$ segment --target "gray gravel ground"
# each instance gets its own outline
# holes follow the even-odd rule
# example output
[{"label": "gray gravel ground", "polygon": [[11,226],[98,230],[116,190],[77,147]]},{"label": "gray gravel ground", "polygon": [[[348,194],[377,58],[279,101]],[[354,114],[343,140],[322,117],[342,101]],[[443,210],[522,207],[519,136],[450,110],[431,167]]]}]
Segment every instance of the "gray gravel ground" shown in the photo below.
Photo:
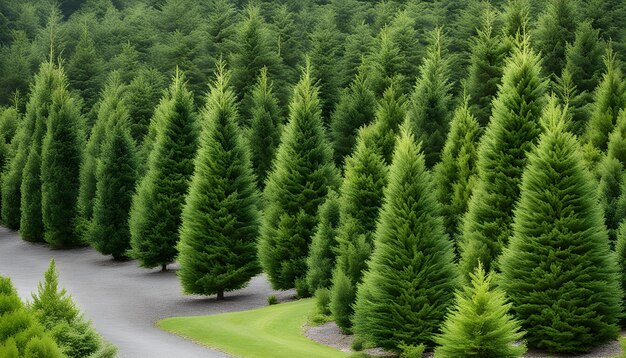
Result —
[{"label": "gray gravel ground", "polygon": [[60,275],[60,282],[69,292],[88,318],[92,320],[95,327],[105,338],[119,347],[119,358],[152,358],[169,357],[182,358],[205,357],[229,357],[226,354],[205,348],[156,328],[155,322],[165,317],[206,315],[253,309],[267,305],[267,297],[273,293],[281,300],[294,295],[289,291],[281,292],[273,291],[264,276],[255,277],[246,288],[226,294],[226,299],[219,303],[214,297],[183,296],[174,271],[163,272],[138,268],[136,261],[116,262],[90,248],[67,250],[52,250],[44,245],[33,244],[22,241],[16,233],[5,228],[0,228],[0,274],[11,278],[22,298],[29,299],[47,267],[51,258],[55,258]]}]

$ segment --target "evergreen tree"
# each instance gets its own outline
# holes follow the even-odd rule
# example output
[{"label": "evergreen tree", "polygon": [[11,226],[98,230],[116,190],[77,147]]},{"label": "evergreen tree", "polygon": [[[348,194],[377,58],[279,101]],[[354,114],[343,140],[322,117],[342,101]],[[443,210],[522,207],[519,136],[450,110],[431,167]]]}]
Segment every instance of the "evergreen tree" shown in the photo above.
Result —
[{"label": "evergreen tree", "polygon": [[504,62],[509,50],[507,44],[502,37],[494,33],[494,24],[497,16],[489,5],[485,11],[483,17],[482,27],[478,32],[477,36],[472,39],[472,43],[468,78],[465,83],[465,90],[469,98],[470,110],[482,127],[487,125],[491,116],[492,106],[492,100],[496,97],[499,85],[501,81]]},{"label": "evergreen tree", "polygon": [[138,177],[137,172],[137,156],[135,144],[130,134],[128,114],[121,107],[116,117],[111,117],[104,134],[96,167],[96,189],[93,204],[92,219],[89,226],[87,237],[92,245],[101,253],[106,255],[111,254],[115,260],[124,258],[128,249],[130,249],[130,233],[128,219],[133,195]]},{"label": "evergreen tree", "polygon": [[16,291],[9,278],[0,276],[0,308],[0,349],[0,356],[7,357],[34,357],[57,358],[65,357],[55,342],[44,330],[42,326],[20,300]]},{"label": "evergreen tree", "polygon": [[416,84],[409,107],[408,116],[413,126],[416,139],[422,143],[427,167],[431,168],[440,160],[440,153],[444,145],[445,139],[449,129],[450,111],[451,104],[450,85],[448,80],[449,72],[449,63],[442,55],[442,30],[438,27],[432,34],[432,41],[421,68],[421,75]]},{"label": "evergreen tree", "polygon": [[251,158],[259,188],[263,189],[265,180],[271,168],[275,153],[280,141],[280,134],[282,127],[280,112],[277,101],[272,88],[272,84],[267,76],[267,69],[263,68],[260,73],[256,86],[252,90],[252,101],[253,105],[251,109],[252,122],[251,125],[249,143],[251,150]]},{"label": "evergreen tree", "polygon": [[109,126],[117,121],[117,118],[124,116],[126,112],[124,101],[125,87],[121,84],[119,76],[115,71],[109,78],[102,92],[100,101],[98,107],[98,114],[85,148],[79,174],[80,182],[77,203],[77,209],[76,230],[81,235],[84,242],[90,242],[88,235],[89,226],[93,215],[94,200],[96,193],[97,180],[96,176],[97,168],[97,162],[100,157],[102,144],[104,140],[106,130]]},{"label": "evergreen tree", "polygon": [[[80,244],[80,238],[75,229],[75,220],[77,216],[77,202],[79,187],[79,176],[84,138],[84,130],[79,107],[71,96],[65,83],[56,89],[53,95],[49,116],[47,120],[47,129],[42,145],[41,168],[41,211],[45,231],[44,238],[47,243],[53,247],[70,247]],[[60,76],[65,76],[59,68]]]},{"label": "evergreen tree", "polygon": [[20,233],[22,238],[29,241],[44,241],[44,229],[42,213],[41,178],[41,150],[43,137],[47,131],[46,127],[53,100],[53,95],[58,88],[66,85],[65,78],[59,69],[49,62],[41,65],[40,71],[36,78],[31,97],[27,106],[24,133],[30,137],[23,142],[23,148],[18,149],[19,160],[24,160],[23,169],[21,174],[20,199]]},{"label": "evergreen tree", "polygon": [[459,249],[461,253],[460,268],[466,278],[481,261],[487,272],[494,268],[494,262],[507,242],[510,233],[514,207],[519,195],[519,188],[522,172],[526,164],[526,153],[535,144],[540,132],[539,120],[546,103],[544,96],[546,91],[547,83],[541,76],[540,58],[523,43],[521,48],[515,49],[504,70],[503,81],[493,105],[493,114],[479,145],[477,166],[478,172],[478,180],[468,205],[468,210],[464,218]]},{"label": "evergreen tree", "polygon": [[150,121],[154,113],[155,103],[158,103],[159,99],[162,94],[165,81],[162,75],[156,69],[150,68],[142,68],[126,88],[124,93],[129,114],[131,134],[136,143],[141,143],[147,133]]},{"label": "evergreen tree", "polygon": [[598,190],[600,206],[604,214],[604,222],[606,226],[611,243],[614,243],[616,238],[616,232],[624,216],[624,210],[618,206],[620,197],[622,193],[623,184],[626,179],[624,171],[624,165],[616,158],[610,155],[606,155],[598,164],[596,168],[597,174],[600,178]]},{"label": "evergreen tree", "polygon": [[584,166],[575,137],[567,132],[565,121],[567,117],[553,102],[545,113],[543,121],[546,131],[541,135],[538,146],[529,154],[528,163],[521,184],[521,197],[516,211],[512,237],[508,248],[504,250],[500,261],[502,276],[498,282],[511,299],[513,311],[522,323],[529,346],[545,349],[551,352],[570,353],[583,352],[617,337],[619,332],[617,324],[620,314],[621,294],[616,257],[610,250],[607,234],[602,222],[601,209],[598,205],[592,176]]},{"label": "evergreen tree", "polygon": [[[615,253],[616,254],[619,271],[620,279],[620,284],[622,291],[622,293],[626,292],[626,221],[623,221],[619,226],[616,236]],[[626,302],[626,295],[622,294],[622,308]],[[624,319],[622,316],[621,321],[623,327]]]},{"label": "evergreen tree", "polygon": [[365,69],[363,66],[348,88],[342,92],[336,107],[331,117],[331,134],[335,157],[335,161],[338,165],[342,164],[346,156],[352,153],[356,139],[357,132],[359,128],[370,123],[374,117],[376,101],[374,94],[370,89],[367,83],[367,78],[365,74]]},{"label": "evergreen tree", "polygon": [[170,100],[155,114],[160,117],[154,119],[157,130],[156,138],[149,156],[147,172],[139,183],[132,201],[130,215],[131,249],[128,256],[138,259],[142,267],[151,268],[159,266],[164,270],[175,259],[177,252],[178,231],[181,221],[181,213],[193,171],[193,160],[196,155],[200,127],[196,114],[193,109],[193,99],[191,94],[185,87],[184,76],[177,71],[169,90]]},{"label": "evergreen tree", "polygon": [[569,130],[574,134],[580,137],[584,135],[588,122],[591,105],[592,95],[586,92],[580,92],[575,85],[573,81],[572,76],[566,67],[562,72],[561,76],[556,79],[556,83],[554,83],[553,90],[561,102],[563,104],[568,106],[572,118],[569,123]]},{"label": "evergreen tree", "polygon": [[319,95],[322,111],[322,116],[325,126],[330,127],[330,116],[337,100],[339,97],[339,90],[341,83],[339,62],[343,51],[343,40],[341,35],[337,28],[331,12],[324,12],[318,22],[315,28],[311,34],[311,49],[309,55],[311,66],[311,76],[319,88]]},{"label": "evergreen tree", "polygon": [[340,211],[340,221],[336,239],[338,243],[336,265],[333,275],[331,301],[331,311],[339,327],[348,332],[350,330],[357,285],[360,283],[373,247],[373,236],[380,208],[383,201],[383,191],[387,184],[387,168],[382,157],[376,148],[367,144],[364,138],[360,136],[353,154],[346,159],[345,170],[345,175],[341,188]]},{"label": "evergreen tree", "polygon": [[37,294],[32,295],[33,302],[30,306],[36,317],[46,330],[54,338],[62,352],[69,357],[79,357],[98,356],[97,352],[104,347],[102,340],[89,321],[85,320],[71,297],[63,287],[59,289],[58,284],[59,275],[53,258],[44,276],[44,280],[39,283]]},{"label": "evergreen tree", "polygon": [[278,53],[285,67],[283,69],[285,82],[291,84],[297,82],[298,78],[298,68],[301,64],[303,56],[303,42],[300,36],[302,36],[299,32],[296,24],[295,13],[291,11],[286,4],[282,4],[273,12],[273,32],[276,37],[276,42],[278,45]]},{"label": "evergreen tree", "polygon": [[[372,34],[372,29],[365,23],[363,22],[356,25],[349,34],[345,37],[343,57],[341,58],[343,80],[341,84],[341,88],[348,87],[360,73],[364,74],[364,62],[367,62],[367,57],[373,49],[375,40]],[[368,78],[375,73],[368,74]]]},{"label": "evergreen tree", "polygon": [[467,103],[456,110],[451,123],[451,128],[442,152],[442,160],[433,168],[436,193],[437,197],[442,206],[442,214],[446,231],[451,239],[456,242],[459,236],[461,220],[466,211],[477,178],[478,141],[482,132],[481,127],[470,112]]},{"label": "evergreen tree", "polygon": [[327,288],[331,287],[332,270],[335,265],[337,246],[336,234],[339,223],[340,207],[338,194],[330,190],[324,203],[320,205],[318,212],[317,225],[314,232],[307,262],[308,269],[306,279],[309,290],[313,292],[321,288]]},{"label": "evergreen tree", "polygon": [[359,134],[357,138],[362,136],[366,144],[377,150],[384,160],[386,164],[390,164],[395,146],[396,138],[401,125],[405,119],[407,114],[405,96],[398,91],[396,86],[393,82],[386,90],[382,98],[377,104],[374,122],[365,127]]},{"label": "evergreen tree", "polygon": [[615,124],[620,110],[626,107],[626,88],[615,54],[610,46],[609,46],[604,57],[605,71],[602,80],[594,92],[594,105],[587,131],[587,137],[595,147],[603,151],[607,149],[609,133],[613,130]]},{"label": "evergreen tree", "polygon": [[399,72],[401,63],[405,61],[401,53],[398,45],[392,38],[391,31],[387,25],[380,30],[375,42],[374,49],[367,59],[367,63],[370,69],[368,80],[371,84],[371,87],[377,97],[382,96],[387,89],[394,83],[399,88],[395,89],[400,93],[407,94],[410,90],[411,83],[409,79],[403,78]]},{"label": "evergreen tree", "polygon": [[261,271],[256,255],[256,242],[260,215],[257,189],[250,159],[237,123],[236,100],[229,84],[230,74],[225,71],[222,64],[218,64],[216,79],[211,85],[205,113],[205,124],[200,142],[200,147],[195,162],[195,171],[190,184],[189,191],[183,211],[179,247],[179,258],[180,268],[177,274],[180,279],[185,293],[209,295],[216,293],[218,299],[224,299],[224,291],[231,291],[244,287],[251,278]]},{"label": "evergreen tree", "polygon": [[531,6],[530,0],[507,0],[507,3],[504,9],[503,18],[504,18],[503,31],[504,35],[510,40],[515,40],[520,37],[526,36],[526,30],[527,32]]},{"label": "evergreen tree", "polygon": [[398,72],[401,76],[404,82],[399,83],[402,93],[406,94],[410,93],[416,77],[420,74],[421,70],[419,66],[424,56],[422,47],[419,43],[419,36],[416,30],[415,19],[408,10],[404,10],[397,13],[393,20],[389,25],[389,33],[392,41],[397,45],[401,60],[399,64]]},{"label": "evergreen tree", "polygon": [[431,345],[448,309],[452,303],[453,293],[458,281],[452,244],[445,233],[431,177],[425,165],[424,155],[420,153],[408,128],[405,128],[398,142],[389,174],[389,184],[385,190],[385,202],[382,207],[375,235],[375,247],[362,283],[358,288],[354,319],[354,330],[357,335],[383,348],[397,350],[401,344],[416,345],[420,344]]},{"label": "evergreen tree", "polygon": [[206,21],[207,27],[207,32],[209,36],[210,53],[216,58],[227,58],[230,53],[234,51],[236,44],[234,40],[236,35],[236,26],[237,10],[232,2],[228,0],[211,0],[207,2],[209,9],[205,12],[209,15]]},{"label": "evergreen tree", "polygon": [[566,46],[566,58],[565,67],[569,72],[576,87],[580,91],[592,94],[595,89],[600,82],[602,75],[602,56],[604,52],[604,45],[599,36],[599,31],[593,28],[589,22],[582,22],[578,27],[575,33],[574,41]]},{"label": "evergreen tree", "polygon": [[71,87],[78,90],[84,102],[84,111],[87,113],[91,112],[95,116],[93,109],[98,97],[100,91],[101,81],[100,77],[103,72],[104,64],[96,49],[95,44],[86,27],[82,33],[73,55],[68,63],[67,72]]},{"label": "evergreen tree", "polygon": [[518,322],[508,313],[511,309],[511,304],[507,302],[504,291],[494,286],[492,273],[486,274],[481,265],[470,276],[472,285],[464,287],[455,294],[455,307],[450,311],[442,328],[442,334],[434,339],[440,346],[435,349],[435,357],[496,357],[509,358],[520,357],[526,350],[525,345],[515,345],[516,341],[520,340],[523,336]]},{"label": "evergreen tree", "polygon": [[[240,119],[242,124],[246,126],[250,126],[250,116],[252,108],[252,104],[251,91],[263,67],[267,68],[268,76],[276,82],[280,78],[280,58],[270,42],[270,37],[266,23],[265,23],[258,7],[250,5],[246,8],[245,17],[238,26],[237,38],[236,43],[238,46],[235,52],[233,52],[231,61],[233,68],[233,84],[236,96],[242,101],[240,107]],[[279,96],[279,100],[284,101],[284,96]]]},{"label": "evergreen tree", "polygon": [[575,38],[576,27],[578,22],[578,10],[575,1],[567,0],[551,0],[548,5],[545,11],[538,20],[537,27],[534,38],[537,50],[541,52],[543,59],[543,66],[546,71],[547,75],[554,74],[552,75],[559,76],[565,64],[566,44],[574,42]]},{"label": "evergreen tree", "polygon": [[300,81],[295,87],[290,108],[289,122],[284,129],[281,142],[278,148],[273,170],[269,175],[264,192],[266,205],[260,233],[259,257],[264,270],[268,275],[273,287],[277,289],[286,289],[294,287],[295,280],[304,278],[306,271],[306,259],[314,228],[317,224],[316,215],[318,207],[323,201],[329,189],[336,188],[339,182],[338,173],[332,162],[332,152],[322,125],[321,110],[317,89],[313,84],[309,68],[307,65]]}]

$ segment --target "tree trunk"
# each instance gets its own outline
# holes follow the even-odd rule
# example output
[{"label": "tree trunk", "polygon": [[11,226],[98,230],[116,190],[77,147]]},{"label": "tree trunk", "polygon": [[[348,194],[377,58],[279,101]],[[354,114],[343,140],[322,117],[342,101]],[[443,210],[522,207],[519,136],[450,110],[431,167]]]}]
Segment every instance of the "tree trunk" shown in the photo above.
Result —
[{"label": "tree trunk", "polygon": [[223,300],[224,298],[224,290],[219,290],[217,293],[217,300]]},{"label": "tree trunk", "polygon": [[167,264],[162,264],[161,267],[161,272],[163,272],[167,271]]}]

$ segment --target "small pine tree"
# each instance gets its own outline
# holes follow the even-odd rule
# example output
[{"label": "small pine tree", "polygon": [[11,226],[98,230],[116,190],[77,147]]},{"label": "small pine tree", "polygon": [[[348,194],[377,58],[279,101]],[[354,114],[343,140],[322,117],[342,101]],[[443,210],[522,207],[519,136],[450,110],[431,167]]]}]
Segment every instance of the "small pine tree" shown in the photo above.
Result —
[{"label": "small pine tree", "polygon": [[586,92],[591,95],[600,82],[602,75],[602,56],[604,52],[604,44],[599,37],[599,30],[594,29],[590,23],[585,21],[580,24],[575,34],[574,42],[566,46],[566,58],[565,67],[571,75],[576,88],[581,92]]},{"label": "small pine tree", "polygon": [[155,105],[159,101],[165,81],[163,75],[155,69],[151,68],[141,68],[126,88],[124,93],[129,114],[131,120],[130,127],[131,134],[136,143],[142,143],[144,138],[147,133],[150,121],[154,113]]},{"label": "small pine tree", "polygon": [[[79,92],[84,101],[84,109],[85,113],[92,113],[88,116],[91,118],[95,117],[95,113],[93,112],[93,108],[96,103],[102,80],[101,75],[104,71],[104,63],[97,50],[94,42],[85,25],[75,50],[68,63],[67,72],[71,86]],[[90,127],[94,123],[90,120]]]},{"label": "small pine tree", "polygon": [[361,67],[355,78],[347,89],[342,92],[336,107],[331,117],[331,134],[335,157],[335,163],[340,166],[343,162],[345,157],[352,153],[355,144],[358,129],[368,124],[373,120],[376,106],[376,100],[374,94],[370,89],[367,80],[364,67]]},{"label": "small pine tree", "polygon": [[548,83],[540,75],[541,70],[540,59],[525,43],[521,48],[517,48],[505,67],[502,84],[497,97],[494,101],[493,116],[482,137],[478,152],[478,180],[468,205],[468,210],[464,217],[461,233],[460,247],[461,257],[460,264],[461,272],[466,278],[472,273],[480,260],[488,271],[493,270],[495,261],[509,239],[514,207],[519,195],[519,188],[522,172],[526,164],[526,153],[535,144],[540,132],[539,120],[546,102],[544,97]]},{"label": "small pine tree", "polygon": [[318,207],[323,201],[329,189],[337,188],[339,181],[338,173],[332,162],[332,151],[327,141],[321,118],[321,108],[317,93],[318,89],[313,85],[309,67],[307,65],[299,83],[295,86],[290,109],[289,122],[284,129],[272,171],[269,175],[264,192],[266,205],[260,233],[259,257],[264,270],[268,275],[273,287],[277,289],[286,289],[294,287],[295,279],[303,279],[306,273],[306,259],[314,228],[317,223],[316,216]]},{"label": "small pine tree", "polygon": [[259,188],[262,189],[267,175],[271,169],[276,150],[280,142],[280,134],[282,127],[280,112],[277,100],[272,89],[272,85],[267,76],[267,68],[262,68],[260,74],[257,84],[252,90],[252,103],[251,114],[252,118],[249,139],[249,145],[251,149],[251,159],[256,176]]},{"label": "small pine tree", "polygon": [[[339,327],[346,331],[350,330],[353,311],[352,307],[356,296],[356,287],[360,283],[373,247],[373,236],[380,209],[383,201],[383,191],[387,184],[387,167],[377,149],[367,145],[362,136],[358,140],[354,153],[346,159],[345,175],[341,188],[340,211],[340,221],[337,233],[337,264],[334,273],[332,291],[332,313]],[[348,280],[349,285],[342,282]]]},{"label": "small pine tree", "polygon": [[478,32],[477,36],[473,40],[471,51],[468,77],[465,83],[465,89],[469,99],[470,110],[482,127],[486,126],[491,116],[492,106],[492,100],[496,97],[499,85],[501,81],[504,63],[509,50],[507,42],[503,41],[502,37],[494,33],[494,23],[496,19],[496,15],[491,6],[487,6],[483,16],[482,28]]},{"label": "small pine tree", "polygon": [[536,48],[543,55],[543,66],[547,75],[559,76],[565,64],[566,58],[566,44],[574,42],[579,13],[575,1],[565,0],[550,0],[544,13],[539,17],[536,31],[534,36]]},{"label": "small pine tree", "polygon": [[47,124],[47,131],[43,141],[41,165],[41,183],[42,215],[45,232],[44,239],[51,247],[69,247],[79,245],[81,240],[75,229],[75,220],[77,216],[77,200],[79,188],[79,174],[81,162],[84,137],[84,129],[82,125],[82,118],[75,100],[71,96],[66,86],[60,86],[54,93]]},{"label": "small pine tree", "polygon": [[600,179],[598,187],[599,200],[600,206],[604,214],[604,221],[607,228],[610,241],[614,244],[616,236],[616,232],[620,223],[624,217],[624,210],[619,207],[619,200],[621,196],[623,183],[626,179],[623,164],[616,158],[607,154],[598,164],[595,169]]},{"label": "small pine tree", "polygon": [[256,255],[256,241],[259,223],[259,198],[248,152],[237,123],[237,112],[235,98],[229,84],[230,74],[226,72],[222,64],[218,64],[216,80],[212,83],[205,111],[205,124],[195,165],[195,172],[192,178],[182,217],[179,247],[179,260],[180,268],[177,274],[181,281],[184,292],[190,294],[217,295],[217,299],[224,299],[224,292],[242,288],[252,277],[261,271]]},{"label": "small pine tree", "polygon": [[127,114],[122,111],[116,117],[112,117],[108,124],[100,150],[96,172],[96,190],[93,202],[93,214],[87,236],[91,245],[102,254],[112,255],[114,259],[123,259],[130,246],[129,213],[137,179],[137,156],[135,144],[130,133]]},{"label": "small pine tree", "polygon": [[400,63],[404,61],[398,45],[392,38],[391,32],[388,26],[384,26],[380,31],[375,41],[374,48],[376,49],[366,58],[369,71],[368,81],[376,97],[381,97],[393,82],[397,88],[395,89],[401,93],[408,93],[411,85],[407,83],[409,80],[402,77],[400,73]]},{"label": "small pine tree", "polygon": [[79,177],[80,181],[77,205],[76,231],[81,235],[84,242],[90,242],[88,235],[89,226],[92,219],[97,180],[96,181],[97,164],[101,151],[102,144],[105,138],[106,129],[120,117],[127,114],[124,100],[125,86],[121,84],[121,80],[118,73],[113,72],[109,77],[101,95],[101,99],[98,105],[98,112],[96,121],[91,130],[83,155],[83,160],[81,164]]},{"label": "small pine tree", "polygon": [[53,337],[62,351],[69,357],[87,357],[97,352],[102,346],[101,338],[92,326],[90,322],[85,320],[79,309],[64,288],[59,289],[58,284],[59,275],[53,258],[44,276],[44,280],[38,284],[38,293],[31,296],[33,300],[30,307],[41,324]]},{"label": "small pine tree", "polygon": [[617,322],[620,317],[622,294],[619,285],[618,268],[615,255],[610,251],[607,233],[602,221],[601,209],[597,201],[594,179],[584,165],[575,137],[566,130],[566,116],[553,101],[545,112],[543,122],[545,129],[537,146],[529,155],[521,186],[521,197],[515,213],[512,238],[508,247],[504,250],[500,262],[502,277],[498,282],[511,299],[513,311],[526,331],[529,346],[560,353],[579,353],[616,338],[619,332]]},{"label": "small pine tree", "polygon": [[389,184],[385,190],[385,202],[382,207],[375,235],[375,247],[362,283],[358,288],[354,319],[354,330],[357,335],[383,348],[397,350],[401,344],[413,345],[424,344],[430,346],[452,302],[453,294],[458,282],[452,244],[445,233],[430,173],[426,168],[424,159],[406,125],[397,144],[389,176]]},{"label": "small pine tree", "polygon": [[0,276],[0,314],[0,352],[0,356],[9,358],[16,357],[34,357],[57,358],[65,357],[53,339],[45,332],[43,327],[21,301],[9,278]]},{"label": "small pine tree", "polygon": [[594,105],[587,131],[587,137],[595,147],[605,152],[608,144],[608,138],[616,123],[620,110],[626,107],[626,85],[623,80],[620,68],[611,46],[608,46],[604,57],[605,71],[602,80],[594,92]]},{"label": "small pine tree", "polygon": [[435,349],[435,357],[482,357],[486,358],[491,357],[513,358],[521,356],[526,350],[524,344],[514,344],[523,337],[519,323],[508,313],[511,309],[511,304],[506,302],[505,293],[500,288],[494,287],[492,274],[486,274],[481,265],[471,275],[471,285],[464,287],[455,294],[455,306],[449,313],[442,327],[442,334],[436,337],[435,341],[440,346]]},{"label": "small pine tree", "polygon": [[30,134],[29,141],[24,143],[26,152],[24,165],[21,177],[20,191],[21,195],[20,208],[20,233],[23,239],[30,241],[44,241],[44,228],[42,212],[41,173],[41,156],[42,142],[47,130],[47,125],[55,91],[60,87],[66,86],[66,80],[60,69],[51,63],[46,63],[41,66],[39,75],[40,85],[35,84],[35,93],[27,109],[27,124],[29,128],[26,132]]},{"label": "small pine tree", "polygon": [[155,113],[156,137],[149,156],[147,172],[138,185],[132,201],[129,221],[131,236],[131,249],[128,254],[139,261],[142,267],[151,268],[159,266],[165,271],[168,264],[174,260],[177,254],[176,247],[184,202],[193,171],[193,160],[196,155],[200,127],[193,106],[193,97],[185,87],[184,76],[178,70],[169,89],[170,100],[165,102]]},{"label": "small pine tree", "polygon": [[433,171],[437,197],[442,206],[442,213],[446,231],[451,239],[456,242],[459,235],[461,220],[466,211],[477,178],[478,141],[482,132],[480,125],[472,115],[466,103],[457,109],[453,117],[450,131],[442,152],[442,161],[435,166]]},{"label": "small pine tree", "polygon": [[442,31],[440,27],[433,31],[430,46],[421,68],[421,75],[416,84],[409,107],[408,114],[416,134],[416,139],[422,143],[427,167],[431,168],[440,160],[440,153],[444,145],[449,128],[451,100],[449,78],[449,64],[442,51]]},{"label": "small pine tree", "polygon": [[321,288],[329,288],[331,285],[332,271],[335,265],[337,246],[337,228],[339,224],[339,196],[333,191],[329,191],[326,200],[320,206],[318,212],[318,222],[312,240],[307,261],[307,265],[308,269],[306,279],[309,290],[313,292]]}]

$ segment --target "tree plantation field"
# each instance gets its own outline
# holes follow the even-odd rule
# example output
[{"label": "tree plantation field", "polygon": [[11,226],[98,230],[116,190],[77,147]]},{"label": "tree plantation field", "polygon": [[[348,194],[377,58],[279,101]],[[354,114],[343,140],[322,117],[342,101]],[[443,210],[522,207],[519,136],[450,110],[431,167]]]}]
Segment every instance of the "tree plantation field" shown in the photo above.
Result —
[{"label": "tree plantation field", "polygon": [[[0,249],[0,357],[152,357],[156,355],[271,357],[285,356],[519,357],[580,355],[610,357],[625,355],[621,333],[626,326],[626,87],[626,3],[622,0],[371,0],[22,0],[0,0]],[[196,346],[154,326],[201,344]],[[323,338],[309,335],[310,326]]]}]

